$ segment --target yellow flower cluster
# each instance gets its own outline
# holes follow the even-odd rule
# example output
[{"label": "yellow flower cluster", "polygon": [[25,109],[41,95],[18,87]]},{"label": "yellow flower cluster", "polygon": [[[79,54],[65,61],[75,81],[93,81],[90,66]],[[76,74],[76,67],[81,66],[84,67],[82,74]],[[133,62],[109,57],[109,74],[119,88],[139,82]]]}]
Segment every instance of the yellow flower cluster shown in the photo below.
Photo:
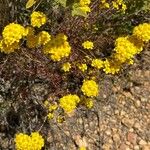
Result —
[{"label": "yellow flower cluster", "polygon": [[144,23],[137,26],[133,29],[133,34],[131,36],[121,37],[117,38],[115,44],[114,52],[111,57],[110,59],[106,59],[104,62],[104,66],[103,71],[104,69],[105,73],[110,73],[114,74],[118,72],[121,68],[121,67],[124,63],[133,64],[133,59],[135,55],[140,53],[143,50],[144,42],[148,42],[150,39],[150,24],[146,23]]},{"label": "yellow flower cluster", "polygon": [[[113,8],[118,10],[121,9],[124,13],[126,11],[127,7],[123,0],[113,0],[112,3]],[[105,8],[110,8],[111,4],[109,4],[107,0],[101,0],[101,2],[100,7]]]},{"label": "yellow flower cluster", "polygon": [[71,52],[71,48],[68,42],[67,41],[67,36],[66,36],[63,34],[58,34],[55,38],[51,38],[53,39],[47,43],[43,48],[44,53],[48,55],[50,55],[51,59],[54,61],[60,61],[62,58],[67,57],[68,57]]},{"label": "yellow flower cluster", "polygon": [[47,18],[45,14],[41,12],[37,11],[33,11],[35,12],[32,12],[31,17],[31,25],[34,27],[38,27],[38,28],[45,24],[47,20]]},{"label": "yellow flower cluster", "polygon": [[62,67],[62,70],[66,72],[67,72],[71,69],[71,65],[68,61],[67,63],[64,63]]},{"label": "yellow flower cluster", "polygon": [[127,7],[123,0],[116,0],[112,1],[112,4],[115,9],[119,10],[120,8],[124,13],[126,11]]},{"label": "yellow flower cluster", "polygon": [[137,53],[139,50],[138,46],[137,48],[135,44],[131,42],[128,36],[126,37],[120,37],[116,39],[115,45],[115,49],[114,49],[116,53],[115,53],[113,58],[114,58],[120,62],[120,63],[124,63],[128,60],[133,59],[134,55],[137,54]]},{"label": "yellow flower cluster", "polygon": [[93,49],[94,47],[94,46],[93,42],[89,41],[84,41],[86,42],[82,43],[83,48],[86,49]]},{"label": "yellow flower cluster", "polygon": [[30,27],[28,27],[26,28],[27,34],[27,42],[26,43],[27,47],[32,48],[33,48],[47,44],[51,39],[51,36],[48,32],[44,31],[39,32],[36,36],[35,33],[35,32],[34,28]]},{"label": "yellow flower cluster", "polygon": [[122,64],[114,59],[106,59],[103,63],[104,66],[103,71],[107,74],[111,73],[112,74],[118,73],[120,71],[121,67]]},{"label": "yellow flower cluster", "polygon": [[101,69],[103,66],[103,61],[99,59],[93,59],[92,62],[91,66],[96,67],[94,68]]},{"label": "yellow flower cluster", "polygon": [[41,135],[37,132],[33,132],[32,134],[31,132],[31,136],[29,136],[25,134],[21,133],[17,134],[15,138],[16,150],[41,150],[44,145],[44,140]]},{"label": "yellow flower cluster", "polygon": [[144,23],[142,24],[141,24],[137,26],[133,29],[133,35],[134,35],[139,39],[145,42],[148,42],[150,39],[150,23]]},{"label": "yellow flower cluster", "polygon": [[89,5],[91,2],[91,0],[80,0],[79,2],[79,6],[80,10],[84,12],[85,13],[91,12],[91,10],[89,6]]},{"label": "yellow flower cluster", "polygon": [[101,4],[100,7],[105,8],[110,8],[110,4],[105,0],[101,0]]},{"label": "yellow flower cluster", "polygon": [[78,68],[83,72],[87,70],[87,65],[84,63],[80,64],[79,63]]},{"label": "yellow flower cluster", "polygon": [[54,112],[58,107],[58,105],[56,104],[51,104],[47,99],[44,103],[44,105],[48,110],[48,116],[47,114],[48,119],[53,119],[54,117]]},{"label": "yellow flower cluster", "polygon": [[66,113],[70,113],[71,112],[75,109],[77,105],[80,101],[80,99],[77,95],[73,95],[69,94],[65,96],[64,95],[61,99],[60,97],[60,105],[64,110]]},{"label": "yellow flower cluster", "polygon": [[87,108],[91,109],[93,106],[93,99],[89,98],[85,99],[84,103]]},{"label": "yellow flower cluster", "polygon": [[13,23],[11,23],[5,27],[2,33],[2,37],[3,37],[1,41],[0,42],[0,51],[4,52],[10,54],[8,53],[14,52],[14,50],[19,48],[19,43],[21,39],[25,36],[26,36],[26,31],[24,27],[19,24]]},{"label": "yellow flower cluster", "polygon": [[97,83],[93,80],[85,80],[84,79],[83,84],[81,88],[81,90],[84,94],[85,95],[89,97],[96,96],[98,95],[98,87]]},{"label": "yellow flower cluster", "polygon": [[42,31],[37,35],[38,39],[38,44],[40,45],[44,45],[48,43],[51,39],[51,35],[47,32],[46,31]]}]

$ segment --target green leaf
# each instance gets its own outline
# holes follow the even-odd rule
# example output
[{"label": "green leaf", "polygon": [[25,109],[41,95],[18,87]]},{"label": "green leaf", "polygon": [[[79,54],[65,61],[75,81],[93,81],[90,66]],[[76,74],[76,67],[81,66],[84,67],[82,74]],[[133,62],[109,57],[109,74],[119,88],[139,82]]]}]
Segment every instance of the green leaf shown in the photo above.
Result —
[{"label": "green leaf", "polygon": [[36,0],[28,0],[26,4],[26,9],[27,9],[33,6],[36,2]]}]

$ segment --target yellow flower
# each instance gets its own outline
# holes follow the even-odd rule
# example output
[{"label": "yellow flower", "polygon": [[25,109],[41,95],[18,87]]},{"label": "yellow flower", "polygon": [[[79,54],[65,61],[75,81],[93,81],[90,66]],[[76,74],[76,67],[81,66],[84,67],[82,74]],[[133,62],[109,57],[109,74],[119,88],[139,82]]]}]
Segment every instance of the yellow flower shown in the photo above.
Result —
[{"label": "yellow flower", "polygon": [[91,2],[91,0],[80,0],[79,4],[82,6],[87,5],[89,5]]},{"label": "yellow flower", "polygon": [[115,53],[113,57],[118,61],[121,63],[123,63],[130,59],[132,59],[136,53],[137,54],[140,50],[141,52],[141,48],[143,47],[138,47],[131,42],[130,39],[132,37],[128,37],[128,36],[126,37],[120,37],[116,39],[115,45],[115,49],[114,49],[116,53]]},{"label": "yellow flower", "polygon": [[16,134],[15,138],[16,150],[41,150],[44,145],[44,140],[41,135],[37,132],[33,132],[32,134],[31,132],[31,136],[29,136],[25,134],[22,133]]},{"label": "yellow flower", "polygon": [[19,43],[17,42],[15,42],[10,45],[8,43],[7,46],[3,40],[1,40],[0,43],[0,51],[5,53],[8,54],[13,52],[17,49],[19,49]]},{"label": "yellow flower", "polygon": [[87,65],[83,63],[84,64],[80,64],[79,63],[78,68],[83,72],[87,70]]},{"label": "yellow flower", "polygon": [[19,43],[20,40],[25,36],[26,36],[26,31],[24,27],[19,24],[13,23],[11,23],[5,27],[2,33],[3,39],[3,41],[6,45],[7,46],[11,45],[15,43]]},{"label": "yellow flower", "polygon": [[62,58],[67,57],[68,57],[71,52],[71,48],[68,42],[67,41],[67,37],[63,34],[58,34],[54,39],[53,37],[51,41],[49,41],[45,46],[44,44],[43,51],[44,53],[48,55],[50,55],[51,59],[54,61],[60,61]]},{"label": "yellow flower", "polygon": [[31,25],[34,27],[38,27],[38,28],[45,24],[47,20],[47,18],[45,14],[41,12],[37,11],[39,12],[35,11],[33,13],[32,11],[31,18]]},{"label": "yellow flower", "polygon": [[38,37],[35,35],[28,35],[27,38],[26,44],[28,48],[34,48],[38,46]]},{"label": "yellow flower", "polygon": [[98,87],[97,83],[93,80],[84,80],[83,84],[81,88],[81,90],[84,94],[85,95],[89,97],[96,96],[98,95]]},{"label": "yellow flower", "polygon": [[99,59],[94,59],[93,58],[92,63],[91,65],[96,68],[99,69],[101,69],[103,66],[103,61]]},{"label": "yellow flower", "polygon": [[70,70],[71,66],[72,65],[68,62],[66,63],[64,63],[62,67],[62,70],[66,72],[68,72]]},{"label": "yellow flower", "polygon": [[82,45],[84,48],[85,49],[93,49],[94,47],[94,46],[93,42],[89,41],[84,41],[86,42],[82,43]]},{"label": "yellow flower", "polygon": [[82,146],[78,149],[81,150],[87,150],[86,147]]},{"label": "yellow flower", "polygon": [[84,101],[86,107],[90,109],[93,107],[93,100],[90,98],[85,99],[85,103]]},{"label": "yellow flower", "polygon": [[122,63],[119,62],[114,59],[110,60],[112,59],[106,59],[103,64],[104,64],[104,66],[103,70],[106,74],[110,74],[108,73],[113,74],[118,73],[120,71]]},{"label": "yellow flower", "polygon": [[70,113],[71,112],[75,109],[77,105],[80,101],[80,98],[76,95],[72,95],[70,94],[65,96],[61,98],[60,99],[60,105],[64,110],[66,113]]},{"label": "yellow flower", "polygon": [[37,35],[38,39],[38,44],[40,45],[44,45],[48,43],[51,39],[51,37],[49,33],[45,31],[42,31]]},{"label": "yellow flower", "polygon": [[47,117],[48,117],[49,120],[54,118],[54,114],[52,113],[48,113]]},{"label": "yellow flower", "polygon": [[134,35],[141,40],[145,42],[148,42],[150,39],[150,23],[144,23],[142,24],[141,24],[137,26],[133,29],[133,35]]},{"label": "yellow flower", "polygon": [[58,106],[56,104],[52,104],[49,106],[49,110],[50,112],[56,110]]},{"label": "yellow flower", "polygon": [[80,8],[79,6],[80,10],[86,13],[91,12],[91,9],[87,6],[80,6]]}]

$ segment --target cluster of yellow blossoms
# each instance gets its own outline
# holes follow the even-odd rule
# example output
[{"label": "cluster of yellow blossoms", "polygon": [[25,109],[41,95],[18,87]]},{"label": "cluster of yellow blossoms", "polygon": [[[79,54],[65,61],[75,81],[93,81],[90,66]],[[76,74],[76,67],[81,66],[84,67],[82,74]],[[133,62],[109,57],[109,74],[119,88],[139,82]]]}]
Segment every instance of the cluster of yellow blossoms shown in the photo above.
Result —
[{"label": "cluster of yellow blossoms", "polygon": [[94,46],[93,42],[89,41],[86,41],[82,43],[83,48],[86,49],[93,49],[94,47]]},{"label": "cluster of yellow blossoms", "polygon": [[84,79],[83,84],[81,88],[81,90],[84,94],[85,95],[89,97],[93,97],[94,95],[94,97],[98,95],[98,90],[99,92],[98,85],[94,80],[85,80]]},{"label": "cluster of yellow blossoms", "polygon": [[16,146],[16,150],[41,150],[44,145],[44,140],[41,135],[37,132],[33,132],[32,131],[31,136],[29,136],[26,134],[21,133],[17,134],[16,133],[15,142]]},{"label": "cluster of yellow blossoms", "polygon": [[135,27],[133,30],[133,35],[134,35],[139,39],[145,42],[148,42],[150,39],[150,23],[142,23],[144,24],[140,24],[140,25]]},{"label": "cluster of yellow blossoms", "polygon": [[109,4],[107,0],[101,0],[101,2],[100,7],[105,8],[110,8],[111,6],[115,9],[118,10],[122,10],[124,13],[126,11],[127,7],[123,0],[114,0],[110,3]]},{"label": "cluster of yellow blossoms", "polygon": [[71,68],[71,64],[68,62],[67,62],[63,64],[62,69],[64,72],[68,72]]},{"label": "cluster of yellow blossoms", "polygon": [[91,2],[91,0],[80,0],[79,2],[79,6],[80,10],[86,13],[90,12],[91,10],[89,6],[89,5]]},{"label": "cluster of yellow blossoms", "polygon": [[28,34],[27,35],[26,40],[27,38],[26,44],[28,48],[34,48],[40,46],[46,45],[51,39],[51,36],[48,32],[44,31],[39,32],[36,36],[35,33],[35,32],[34,28],[30,27],[27,27],[26,29]]},{"label": "cluster of yellow blossoms", "polygon": [[114,52],[111,57],[110,59],[106,59],[104,62],[104,66],[103,71],[104,69],[105,73],[110,73],[114,74],[118,72],[121,68],[121,66],[125,63],[133,64],[133,59],[135,55],[140,53],[143,50],[144,42],[148,42],[150,39],[150,24],[148,23],[144,23],[137,26],[133,29],[133,34],[131,36],[121,37],[117,38],[115,44]]},{"label": "cluster of yellow blossoms", "polygon": [[38,28],[45,24],[47,20],[47,18],[45,14],[41,12],[38,12],[34,11],[31,15],[31,25],[34,27],[38,27]]},{"label": "cluster of yellow blossoms", "polygon": [[11,23],[5,27],[2,33],[2,40],[0,40],[0,49],[1,51],[9,54],[9,53],[14,52],[14,50],[19,48],[19,43],[22,38],[26,36],[27,33],[24,27],[18,24],[14,23]]},{"label": "cluster of yellow blossoms", "polygon": [[52,40],[48,42],[43,48],[43,52],[48,55],[50,55],[50,58],[54,61],[60,61],[62,58],[67,57],[68,57],[71,52],[71,48],[67,40],[67,36],[63,34],[58,34],[57,36],[51,39]]},{"label": "cluster of yellow blossoms", "polygon": [[66,113],[69,113],[73,111],[76,107],[80,101],[80,99],[77,95],[73,95],[69,94],[65,96],[64,95],[61,99],[60,97],[60,105],[64,110]]},{"label": "cluster of yellow blossoms", "polygon": [[97,69],[101,69],[103,66],[103,61],[99,59],[93,59],[92,62],[91,66],[96,68]]}]

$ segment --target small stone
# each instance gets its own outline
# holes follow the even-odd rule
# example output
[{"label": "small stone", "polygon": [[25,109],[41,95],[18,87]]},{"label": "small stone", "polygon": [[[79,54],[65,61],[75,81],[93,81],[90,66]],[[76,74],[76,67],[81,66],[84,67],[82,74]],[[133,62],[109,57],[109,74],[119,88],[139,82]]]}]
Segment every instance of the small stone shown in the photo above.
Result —
[{"label": "small stone", "polygon": [[119,143],[120,142],[120,138],[119,134],[114,134],[113,136],[113,140],[115,143]]},{"label": "small stone", "polygon": [[135,145],[134,148],[134,150],[140,150],[140,149],[139,145]]},{"label": "small stone", "polygon": [[139,131],[141,128],[141,126],[139,122],[137,122],[134,124],[134,128],[138,129]]},{"label": "small stone", "polygon": [[148,145],[143,145],[142,148],[142,150],[150,150],[150,145],[146,144]]},{"label": "small stone", "polygon": [[126,150],[128,147],[126,144],[122,143],[121,142],[119,149],[120,150]]},{"label": "small stone", "polygon": [[132,132],[128,132],[127,136],[127,140],[131,143],[135,145],[137,141],[137,134],[136,134]]},{"label": "small stone", "polygon": [[141,102],[139,100],[135,100],[134,104],[136,107],[140,107],[141,106]]},{"label": "small stone", "polygon": [[139,145],[146,145],[148,143],[146,141],[142,140],[140,140],[139,143]]},{"label": "small stone", "polygon": [[111,130],[107,130],[105,133],[107,134],[105,135],[109,135],[107,136],[111,135]]},{"label": "small stone", "polygon": [[102,147],[103,150],[110,150],[111,149],[111,145],[109,144],[104,144]]},{"label": "small stone", "polygon": [[123,117],[122,122],[126,127],[131,128],[132,128],[133,124],[134,124],[134,120],[129,118],[124,118]]}]

